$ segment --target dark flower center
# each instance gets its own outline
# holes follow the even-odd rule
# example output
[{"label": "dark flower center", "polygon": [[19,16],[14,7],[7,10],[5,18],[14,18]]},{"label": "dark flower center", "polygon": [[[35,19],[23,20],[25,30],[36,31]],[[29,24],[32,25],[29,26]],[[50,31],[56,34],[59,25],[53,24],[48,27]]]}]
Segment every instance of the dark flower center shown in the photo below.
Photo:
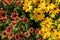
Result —
[{"label": "dark flower center", "polygon": [[53,9],[56,10],[56,8]]},{"label": "dark flower center", "polygon": [[3,34],[4,35],[6,35],[5,31]]},{"label": "dark flower center", "polygon": [[58,37],[60,35],[55,35]]},{"label": "dark flower center", "polygon": [[22,38],[23,36],[24,35],[20,34],[19,37]]},{"label": "dark flower center", "polygon": [[23,21],[26,22],[29,20],[26,18],[24,18]]},{"label": "dark flower center", "polygon": [[37,14],[40,15],[40,13]]},{"label": "dark flower center", "polygon": [[37,2],[40,3],[40,1]]},{"label": "dark flower center", "polygon": [[13,13],[13,17],[16,17],[18,15],[14,14]]},{"label": "dark flower center", "polygon": [[4,20],[0,19],[1,22]]},{"label": "dark flower center", "polygon": [[48,6],[47,4],[46,7]]},{"label": "dark flower center", "polygon": [[5,13],[2,13],[2,17],[5,17]]},{"label": "dark flower center", "polygon": [[11,29],[9,28],[8,27],[7,32],[10,32]]},{"label": "dark flower center", "polygon": [[16,35],[16,39],[20,38],[18,37],[20,36]]}]

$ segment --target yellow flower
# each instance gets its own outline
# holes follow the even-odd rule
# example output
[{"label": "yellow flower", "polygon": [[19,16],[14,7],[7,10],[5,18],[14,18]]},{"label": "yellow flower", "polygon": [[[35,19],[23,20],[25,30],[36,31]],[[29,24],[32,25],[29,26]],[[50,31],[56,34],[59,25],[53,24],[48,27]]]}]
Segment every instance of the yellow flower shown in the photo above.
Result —
[{"label": "yellow flower", "polygon": [[60,17],[57,21],[57,24],[60,24]]},{"label": "yellow flower", "polygon": [[58,31],[55,29],[54,29],[52,34],[56,39],[60,38],[60,31]]},{"label": "yellow flower", "polygon": [[38,0],[30,0],[33,2],[34,6],[39,5],[37,4]]},{"label": "yellow flower", "polygon": [[44,12],[45,11],[47,14],[49,12],[50,8],[50,3],[46,3],[45,6]]},{"label": "yellow flower", "polygon": [[50,37],[51,33],[49,31],[50,29],[46,27],[42,27],[40,31],[41,31],[41,35],[42,35],[44,39]]},{"label": "yellow flower", "polygon": [[33,2],[29,1],[28,3],[24,3],[23,6],[23,10],[25,10],[25,12],[30,12],[32,9],[31,3]]},{"label": "yellow flower", "polygon": [[40,20],[44,19],[44,12],[38,8],[33,11],[34,13],[33,17],[35,18],[33,19]]},{"label": "yellow flower", "polygon": [[57,28],[60,29],[60,24],[58,24]]},{"label": "yellow flower", "polygon": [[56,40],[59,40],[60,38],[60,31],[55,30],[53,33],[53,35],[54,35]]},{"label": "yellow flower", "polygon": [[46,27],[42,27],[41,30],[40,30],[42,35],[50,30],[50,29]]},{"label": "yellow flower", "polygon": [[51,34],[48,30],[44,35],[43,37],[44,39],[50,37]]},{"label": "yellow flower", "polygon": [[40,3],[38,6],[38,8],[46,9],[45,8],[45,3]]},{"label": "yellow flower", "polygon": [[28,3],[30,1],[28,0],[24,0],[24,3]]},{"label": "yellow flower", "polygon": [[56,0],[56,3],[60,2],[60,0]]},{"label": "yellow flower", "polygon": [[42,3],[46,1],[47,0],[37,0],[41,2],[39,3]]},{"label": "yellow flower", "polygon": [[58,31],[56,35],[56,38],[60,38],[60,31]]},{"label": "yellow flower", "polygon": [[54,21],[50,18],[46,17],[41,23],[42,28],[43,27],[46,27],[51,28],[49,27],[53,24],[52,21]]},{"label": "yellow flower", "polygon": [[55,15],[59,13],[60,10],[59,9],[57,4],[51,4],[50,10],[49,13],[55,14]]}]

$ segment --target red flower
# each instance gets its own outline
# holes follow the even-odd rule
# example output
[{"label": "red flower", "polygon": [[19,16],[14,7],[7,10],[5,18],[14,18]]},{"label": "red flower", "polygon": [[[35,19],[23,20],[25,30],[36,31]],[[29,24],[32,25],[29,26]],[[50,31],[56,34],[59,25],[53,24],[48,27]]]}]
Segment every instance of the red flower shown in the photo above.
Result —
[{"label": "red flower", "polygon": [[21,6],[22,4],[23,3],[19,0],[16,2],[17,6]]},{"label": "red flower", "polygon": [[13,20],[18,23],[21,19],[18,17],[17,17]]},{"label": "red flower", "polygon": [[6,27],[6,33],[9,34],[12,32],[12,28],[10,27]]},{"label": "red flower", "polygon": [[2,34],[2,38],[3,40],[6,36],[6,34],[5,30]]},{"label": "red flower", "polygon": [[4,19],[0,18],[0,22],[4,21],[2,20]]},{"label": "red flower", "polygon": [[15,35],[15,39],[18,40],[19,40],[23,38],[23,34],[21,33],[19,33]]},{"label": "red flower", "polygon": [[19,35],[17,33],[15,36],[15,40],[18,40],[19,39]]},{"label": "red flower", "polygon": [[2,10],[4,9],[0,9],[0,17],[5,17],[6,15],[6,13]]},{"label": "red flower", "polygon": [[29,32],[33,32],[34,30],[34,28],[32,27],[30,27]]},{"label": "red flower", "polygon": [[4,21],[7,21],[7,17],[2,17],[3,22]]},{"label": "red flower", "polygon": [[8,39],[10,40],[14,37],[14,33],[13,32],[9,34],[8,35]]},{"label": "red flower", "polygon": [[3,0],[3,4],[7,4],[8,5],[12,4],[13,0]]},{"label": "red flower", "polygon": [[15,12],[12,12],[11,15],[11,17],[13,20],[17,18],[18,16],[19,15]]},{"label": "red flower", "polygon": [[24,34],[23,36],[23,33],[20,33],[19,36],[20,39],[23,38]]},{"label": "red flower", "polygon": [[25,23],[29,22],[28,21],[28,18],[24,18],[21,20]]},{"label": "red flower", "polygon": [[25,32],[24,35],[24,36],[28,38],[29,36],[30,38],[30,33],[29,32]]},{"label": "red flower", "polygon": [[14,27],[18,24],[14,21],[12,21],[10,24],[10,26]]},{"label": "red flower", "polygon": [[3,32],[3,35],[6,35],[6,32]]},{"label": "red flower", "polygon": [[7,18],[6,13],[2,10],[4,9],[0,9],[0,22],[7,20]]},{"label": "red flower", "polygon": [[40,30],[38,29],[36,29],[35,32],[36,34],[40,34]]}]

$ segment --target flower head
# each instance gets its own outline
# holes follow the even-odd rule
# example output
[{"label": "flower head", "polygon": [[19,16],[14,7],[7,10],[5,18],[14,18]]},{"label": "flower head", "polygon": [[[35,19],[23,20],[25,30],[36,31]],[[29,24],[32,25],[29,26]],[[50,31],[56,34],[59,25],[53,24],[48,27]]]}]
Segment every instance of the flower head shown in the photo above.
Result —
[{"label": "flower head", "polygon": [[30,33],[29,32],[25,32],[24,35],[25,37],[29,38],[30,37]]},{"label": "flower head", "polygon": [[13,1],[13,0],[3,0],[3,4],[6,5],[4,4],[11,5]]}]

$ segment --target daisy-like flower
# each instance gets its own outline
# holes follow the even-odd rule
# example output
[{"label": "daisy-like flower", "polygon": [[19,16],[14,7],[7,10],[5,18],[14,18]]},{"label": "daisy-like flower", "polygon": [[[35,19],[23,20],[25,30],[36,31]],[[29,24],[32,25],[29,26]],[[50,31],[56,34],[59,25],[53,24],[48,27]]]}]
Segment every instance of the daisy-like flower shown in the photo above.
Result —
[{"label": "daisy-like flower", "polygon": [[11,5],[13,1],[13,0],[3,0],[3,4],[6,5],[4,4]]},{"label": "daisy-like flower", "polygon": [[23,23],[27,23],[28,22],[28,18],[24,17],[26,18],[22,18]]},{"label": "daisy-like flower", "polygon": [[41,26],[44,27],[51,28],[49,27],[53,24],[52,20],[53,21],[51,18],[47,17],[41,22]]},{"label": "daisy-like flower", "polygon": [[54,36],[56,40],[60,39],[60,31],[58,31],[55,29],[54,28],[52,36],[53,35]]},{"label": "daisy-like flower", "polygon": [[57,20],[57,24],[60,24],[60,18],[58,19]]},{"label": "daisy-like flower", "polygon": [[41,35],[45,35],[43,34],[49,31],[49,28],[46,27],[42,27],[40,31]]},{"label": "daisy-like flower", "polygon": [[29,1],[28,3],[24,3],[23,6],[23,10],[25,10],[25,12],[30,12],[32,10],[32,6],[31,3],[33,2]]},{"label": "daisy-like flower", "polygon": [[22,19],[18,17],[17,17],[12,21],[15,21],[17,23]]},{"label": "daisy-like flower", "polygon": [[6,27],[6,31],[5,29],[6,33],[6,34],[10,34],[12,32],[12,28],[10,27]]},{"label": "daisy-like flower", "polygon": [[21,40],[23,37],[24,36],[23,33],[19,33],[15,35],[15,40]]},{"label": "daisy-like flower", "polygon": [[13,20],[17,18],[18,16],[19,15],[15,12],[12,12],[11,15],[11,17]]},{"label": "daisy-like flower", "polygon": [[38,8],[45,9],[45,3],[43,2],[44,3],[40,3],[38,6]]},{"label": "daisy-like flower", "polygon": [[25,37],[29,38],[30,37],[30,33],[29,32],[25,32],[24,35]]},{"label": "daisy-like flower", "polygon": [[38,4],[43,3],[47,0],[38,0]]},{"label": "daisy-like flower", "polygon": [[33,16],[35,20],[43,20],[45,15],[44,16],[44,12],[38,8],[39,9],[36,9],[32,12],[34,12]]},{"label": "daisy-like flower", "polygon": [[30,27],[29,32],[33,32],[34,30],[34,28],[32,27]]},{"label": "daisy-like flower", "polygon": [[11,17],[13,20],[14,21],[17,23],[21,20],[20,19],[18,15],[18,13],[14,12],[12,12],[11,15]]},{"label": "daisy-like flower", "polygon": [[54,36],[55,37],[57,33],[57,30],[56,29],[52,29],[51,32],[53,37]]},{"label": "daisy-like flower", "polygon": [[60,10],[59,9],[57,4],[51,4],[50,10],[49,13],[51,13],[55,15],[59,13]]},{"label": "daisy-like flower", "polygon": [[60,1],[60,0],[56,0],[56,3],[59,3]]},{"label": "daisy-like flower", "polygon": [[6,36],[6,32],[4,32],[6,31],[2,32],[2,38],[3,40]]},{"label": "daisy-like flower", "polygon": [[35,34],[40,34],[40,30],[38,29],[36,29],[35,32]]},{"label": "daisy-like flower", "polygon": [[10,26],[14,27],[18,24],[17,23],[16,21],[12,21],[10,24]]},{"label": "daisy-like flower", "polygon": [[28,0],[24,0],[24,3],[28,3],[30,1]]},{"label": "daisy-like flower", "polygon": [[29,0],[32,1],[33,5],[36,6],[38,5],[38,0]]},{"label": "daisy-like flower", "polygon": [[19,35],[17,33],[15,36],[15,40],[20,40],[19,37]]},{"label": "daisy-like flower", "polygon": [[19,33],[19,38],[22,39],[24,35],[22,34],[24,33]]},{"label": "daisy-like flower", "polygon": [[43,39],[50,37],[51,33],[49,30],[49,28],[43,27],[42,27],[40,31],[41,31],[41,35],[43,36]]},{"label": "daisy-like flower", "polygon": [[21,0],[17,0],[16,2],[17,6],[21,6],[23,4]]},{"label": "daisy-like flower", "polygon": [[14,37],[14,33],[13,32],[9,34],[8,35],[8,39],[10,40]]},{"label": "daisy-like flower", "polygon": [[7,20],[7,16],[5,12],[4,13],[3,9],[0,9],[0,22],[4,22],[3,21],[5,22]]},{"label": "daisy-like flower", "polygon": [[45,5],[45,8],[44,10],[47,14],[49,12],[50,8],[50,3],[48,1]]},{"label": "daisy-like flower", "polygon": [[56,38],[59,39],[60,39],[60,31],[58,31],[56,35]]},{"label": "daisy-like flower", "polygon": [[51,36],[51,32],[47,31],[48,32],[44,33],[43,38],[46,39],[44,38],[49,38]]},{"label": "daisy-like flower", "polygon": [[7,21],[7,17],[2,17],[3,22]]}]

